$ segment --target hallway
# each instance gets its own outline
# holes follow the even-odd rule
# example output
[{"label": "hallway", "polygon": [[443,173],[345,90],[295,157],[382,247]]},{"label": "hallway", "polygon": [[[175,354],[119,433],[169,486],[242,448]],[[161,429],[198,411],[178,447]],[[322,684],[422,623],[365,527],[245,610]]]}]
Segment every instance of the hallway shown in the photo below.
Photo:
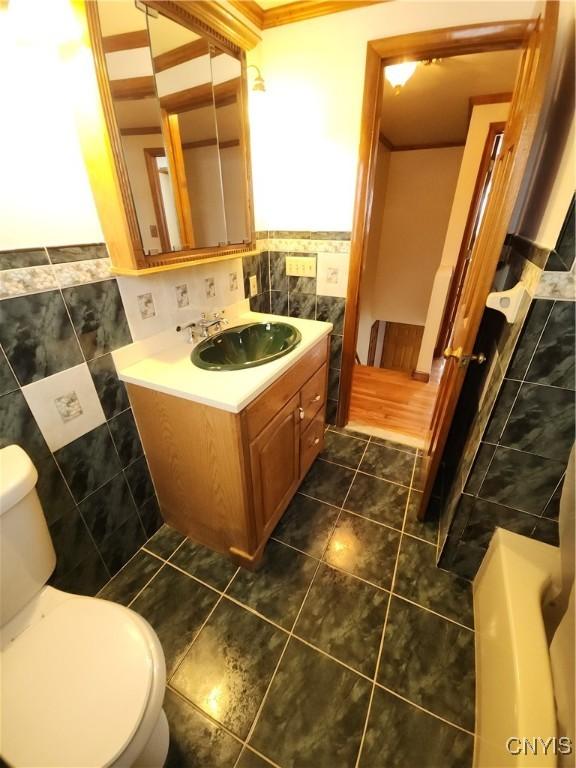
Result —
[{"label": "hallway", "polygon": [[418,448],[424,448],[425,438],[430,425],[444,363],[443,359],[436,359],[433,365],[430,381],[426,383],[414,380],[408,372],[358,365],[354,366],[348,426],[354,429],[366,428],[370,433]]}]

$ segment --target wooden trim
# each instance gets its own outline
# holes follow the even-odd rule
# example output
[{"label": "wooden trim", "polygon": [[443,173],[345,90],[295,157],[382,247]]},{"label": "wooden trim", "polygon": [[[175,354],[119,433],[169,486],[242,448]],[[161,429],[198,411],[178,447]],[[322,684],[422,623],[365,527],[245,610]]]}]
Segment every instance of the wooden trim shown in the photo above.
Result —
[{"label": "wooden trim", "polygon": [[145,148],[144,151],[147,173],[149,181],[155,215],[162,251],[167,252],[171,250],[171,246],[159,177],[159,171],[155,159],[157,157],[165,157],[166,154],[164,148]]},{"label": "wooden trim", "polygon": [[356,350],[359,318],[358,314],[361,276],[370,230],[381,109],[383,69],[381,59],[371,42],[367,46],[358,166],[352,231],[346,307],[344,325],[340,385],[340,394],[337,413],[337,425],[344,426],[348,420],[353,370]]},{"label": "wooden trim", "polygon": [[407,58],[418,60],[491,51],[521,48],[535,24],[535,20],[521,20],[486,22],[399,35],[368,42],[368,45],[372,47],[384,66],[398,62]]},{"label": "wooden trim", "polygon": [[160,106],[171,114],[184,112],[209,106],[213,103],[217,107],[225,106],[233,103],[237,100],[240,81],[240,77],[213,86],[209,83],[162,96],[159,100]]},{"label": "wooden trim", "polygon": [[241,49],[249,50],[256,46],[261,40],[260,35],[228,8],[212,0],[142,0],[145,4],[166,16],[211,39],[214,43],[228,52],[238,56]]},{"label": "wooden trim", "polygon": [[375,360],[375,356],[380,325],[380,320],[375,320],[371,327],[369,343],[367,357],[367,366],[374,366]]},{"label": "wooden trim", "polygon": [[379,142],[388,150],[392,152],[395,148],[391,141],[381,132],[379,134]]},{"label": "wooden trim", "polygon": [[263,30],[263,27],[265,12],[258,3],[253,0],[229,0],[230,4],[238,10],[258,28]]},{"label": "wooden trim", "polygon": [[210,50],[209,44],[205,39],[201,38],[153,57],[154,71],[157,73],[171,68],[186,62],[209,54]]},{"label": "wooden trim", "polygon": [[428,383],[430,379],[430,374],[426,372],[422,372],[415,370],[411,373],[411,378],[417,381]]},{"label": "wooden trim", "polygon": [[111,96],[114,101],[129,100],[135,100],[156,97],[156,90],[154,76],[143,76],[141,77],[128,78],[109,81]]},{"label": "wooden trim", "polygon": [[501,93],[489,94],[470,97],[468,101],[468,118],[467,122],[469,126],[474,106],[511,102],[513,93],[509,92],[506,93]]},{"label": "wooden trim", "polygon": [[430,150],[450,148],[460,148],[465,146],[465,141],[445,141],[447,142],[424,143],[420,144],[408,145],[394,146],[391,151],[397,152],[400,151],[409,151]]},{"label": "wooden trim", "polygon": [[313,0],[299,0],[275,8],[271,8],[263,11],[263,21],[262,28],[266,29],[331,14],[360,8],[385,2],[387,0],[336,0],[332,2],[320,2]]},{"label": "wooden trim", "polygon": [[141,126],[143,127],[131,128],[120,128],[120,136],[128,136],[149,135],[162,134],[161,126]]},{"label": "wooden trim", "polygon": [[215,138],[206,139],[190,142],[184,142],[182,146],[184,150],[195,149],[217,145],[221,149],[225,149],[240,146],[240,140],[236,139],[218,142]]},{"label": "wooden trim", "polygon": [[164,141],[174,194],[176,210],[180,233],[181,245],[186,248],[194,248],[195,240],[192,221],[191,208],[182,147],[178,115],[169,113],[161,108],[161,113]]},{"label": "wooden trim", "polygon": [[396,36],[368,42],[367,47],[359,152],[346,308],[344,327],[340,393],[337,416],[337,424],[342,427],[348,420],[355,349],[357,341],[360,280],[369,237],[371,212],[382,99],[383,64],[397,62],[406,57],[421,59],[522,47],[535,24],[535,20],[514,20],[446,28]]},{"label": "wooden trim", "polygon": [[97,87],[100,97],[100,104],[96,103],[95,95],[94,115],[85,115],[79,133],[83,155],[100,221],[113,264],[123,269],[137,269],[144,265],[144,254],[138,221],[132,200],[128,174],[124,158],[120,135],[118,131],[102,45],[101,31],[96,0],[78,1],[72,5],[78,21],[83,29],[87,30],[93,55]]},{"label": "wooden trim", "polygon": [[490,123],[488,130],[478,171],[457,259],[453,274],[433,356],[438,357],[448,344],[451,333],[457,306],[461,293],[462,285],[465,278],[468,264],[466,257],[471,236],[478,212],[485,183],[486,175],[490,166],[492,149],[496,136],[505,130],[506,122]]},{"label": "wooden trim", "polygon": [[145,47],[149,47],[149,37],[147,28],[141,30],[133,31],[107,36],[102,38],[102,45],[104,53],[110,53],[140,48]]}]

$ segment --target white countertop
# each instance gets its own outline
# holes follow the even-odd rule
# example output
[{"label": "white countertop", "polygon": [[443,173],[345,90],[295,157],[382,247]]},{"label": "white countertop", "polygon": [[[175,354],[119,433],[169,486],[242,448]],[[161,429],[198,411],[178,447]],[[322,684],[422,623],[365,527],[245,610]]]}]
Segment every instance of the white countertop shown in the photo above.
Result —
[{"label": "white countertop", "polygon": [[190,357],[193,346],[181,339],[175,344],[173,336],[164,336],[169,345],[162,349],[156,349],[162,342],[157,340],[153,343],[137,342],[113,353],[119,378],[123,381],[194,401],[234,413],[238,413],[276,380],[320,340],[331,333],[332,323],[251,312],[247,312],[236,317],[229,327],[251,322],[274,321],[290,323],[301,332],[302,340],[290,353],[274,361],[247,369],[235,371],[210,371],[199,368],[192,363]]}]

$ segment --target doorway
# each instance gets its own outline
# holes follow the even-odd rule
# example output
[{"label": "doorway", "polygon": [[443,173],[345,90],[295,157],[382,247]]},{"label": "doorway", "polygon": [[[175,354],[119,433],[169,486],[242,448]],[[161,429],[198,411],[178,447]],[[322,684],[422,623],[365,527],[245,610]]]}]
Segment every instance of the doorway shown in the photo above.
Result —
[{"label": "doorway", "polygon": [[[397,420],[402,408],[388,395],[378,403],[376,380],[384,374],[390,379],[390,371],[362,360],[362,342],[374,352],[373,363],[379,359],[374,334],[375,322],[396,323],[423,325],[415,370],[400,371],[405,380],[392,383],[405,396],[404,411],[411,416],[411,405],[426,403],[418,437],[422,451],[420,483],[424,490],[419,516],[423,515],[467,364],[474,359],[472,351],[484,303],[490,287],[524,171],[542,101],[553,50],[557,16],[555,4],[547,3],[544,19],[445,29],[375,41],[368,44],[360,149],[360,157],[344,337],[338,425],[359,427],[354,401],[360,385],[384,418],[389,410]],[[416,218],[428,223],[422,231],[434,230],[437,243],[424,254],[401,247],[387,248],[388,265],[380,263],[370,272],[370,249],[390,235],[391,225],[384,229],[385,214],[381,217],[382,233],[377,234],[378,162],[382,147],[397,159],[389,158],[388,174],[395,164],[397,177],[406,182],[406,174],[397,171],[411,153],[454,150],[457,139],[406,139],[402,148],[381,129],[394,130],[394,121],[384,111],[385,68],[407,59],[420,63],[414,68],[436,73],[453,69],[458,59],[483,56],[515,56],[513,87],[502,90],[492,88],[467,95],[469,113],[465,117],[467,127],[454,184],[442,226],[439,215],[412,217],[418,179],[403,186],[409,203],[392,205],[387,217],[400,232],[395,243],[402,242],[402,232],[414,240]],[[488,120],[472,176],[468,167],[468,198],[459,193],[469,135],[476,107],[505,106],[510,116],[502,139],[488,150],[495,124],[504,122],[501,118]],[[362,284],[372,286],[372,311],[375,299],[388,296],[387,317],[362,317]],[[428,189],[428,201],[437,204],[433,192],[442,186],[432,172],[432,191]],[[446,362],[438,356],[441,338],[448,338],[451,348],[445,350]],[[414,297],[425,295],[412,316],[406,317],[406,305],[412,310]],[[412,118],[411,127],[430,128],[425,118]],[[415,397],[408,397],[409,390],[419,385],[424,389]],[[487,153],[494,163],[486,169],[481,164]],[[410,444],[407,428],[399,441]],[[436,110],[443,118],[449,110],[439,110],[435,98]],[[362,365],[357,369],[354,362],[357,353]],[[399,357],[414,360],[414,352]],[[374,433],[368,424],[363,430]],[[421,258],[429,259],[423,268]]]}]

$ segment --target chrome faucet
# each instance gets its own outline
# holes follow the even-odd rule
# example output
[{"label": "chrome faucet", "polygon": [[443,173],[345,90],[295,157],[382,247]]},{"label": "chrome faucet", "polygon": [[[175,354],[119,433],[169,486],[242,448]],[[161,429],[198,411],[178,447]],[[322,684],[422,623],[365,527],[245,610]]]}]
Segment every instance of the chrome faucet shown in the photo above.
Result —
[{"label": "chrome faucet", "polygon": [[212,319],[208,319],[206,313],[203,312],[199,320],[191,322],[185,325],[176,327],[176,332],[189,331],[186,340],[189,343],[210,337],[222,329],[222,326],[227,325],[229,321],[222,316],[224,312],[213,312]]}]

